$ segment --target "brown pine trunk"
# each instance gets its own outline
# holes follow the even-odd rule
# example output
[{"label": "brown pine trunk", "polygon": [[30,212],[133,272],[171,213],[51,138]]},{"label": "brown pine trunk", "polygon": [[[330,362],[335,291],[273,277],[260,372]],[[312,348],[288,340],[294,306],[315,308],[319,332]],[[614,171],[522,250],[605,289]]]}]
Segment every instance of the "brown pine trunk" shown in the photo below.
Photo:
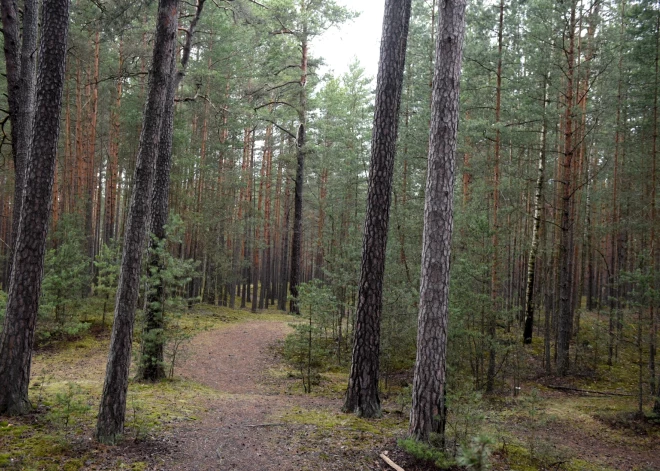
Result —
[{"label": "brown pine trunk", "polygon": [[[174,40],[173,51],[170,55],[169,76],[165,77],[166,82],[158,142],[154,183],[150,197],[151,213],[149,232],[152,237],[150,241],[150,273],[156,278],[160,277],[165,265],[161,255],[167,235],[165,229],[168,219],[174,121],[174,105],[175,93],[182,78],[189,59],[194,30],[205,0],[199,0],[195,17],[186,31],[187,37],[181,60],[181,68],[177,73],[176,35]],[[165,378],[163,349],[165,341],[163,333],[165,328],[164,318],[165,288],[165,280],[160,278],[155,289],[150,289],[147,297],[141,355],[136,377],[141,380],[154,381]],[[202,163],[204,158],[205,137],[203,135],[202,148]]]},{"label": "brown pine trunk", "polygon": [[571,5],[570,16],[567,33],[568,48],[565,52],[567,61],[564,126],[564,150],[561,163],[562,175],[560,183],[563,187],[561,202],[561,227],[559,286],[560,284],[557,353],[557,373],[562,376],[567,373],[569,365],[569,348],[572,335],[573,313],[574,309],[571,300],[571,293],[573,281],[573,241],[574,233],[572,215],[572,202],[574,185],[572,164],[575,150],[573,139],[574,127],[573,123],[574,87],[576,11],[576,6],[574,1]]},{"label": "brown pine trunk", "polygon": [[74,207],[77,207],[82,198],[83,192],[83,179],[82,174],[84,166],[83,161],[84,157],[83,152],[83,143],[84,139],[83,134],[83,104],[82,69],[83,65],[82,62],[79,58],[77,62],[76,83],[76,166],[75,164],[76,173],[74,185],[75,191]]},{"label": "brown pine trunk", "polygon": [[[100,201],[97,201],[96,192],[97,186],[100,189],[100,178],[97,185],[96,178],[96,132],[98,116],[98,91],[100,48],[100,32],[97,30],[94,41],[94,66],[91,87],[91,107],[89,121],[90,128],[88,140],[88,150],[87,191],[86,200],[87,208],[86,212],[88,245],[88,254],[92,262],[96,254],[96,224],[99,220],[96,215],[100,210]],[[93,273],[94,267],[93,263],[90,263],[90,269]]]},{"label": "brown pine trunk", "polygon": [[[252,266],[252,288],[253,290],[251,312],[256,312],[258,307],[263,309],[263,293],[259,296],[260,260],[260,244],[261,232],[260,221],[263,207],[266,172],[268,161],[268,157],[271,133],[273,129],[269,126],[266,131],[264,151],[262,155],[262,159],[259,182],[259,189],[257,199],[256,215],[253,219],[255,225],[254,230],[254,242]],[[261,303],[258,301],[261,296]]]},{"label": "brown pine trunk", "polygon": [[116,219],[118,173],[119,169],[118,164],[120,136],[120,117],[122,93],[123,81],[122,73],[123,67],[123,41],[120,37],[119,54],[118,74],[116,87],[115,104],[110,113],[110,130],[106,176],[104,238],[106,245],[116,237],[115,231]]},{"label": "brown pine trunk", "polygon": [[264,211],[264,227],[261,276],[261,292],[259,304],[259,309],[268,308],[268,302],[271,294],[270,285],[271,263],[271,179],[272,168],[273,148],[272,126],[268,126],[266,133],[265,145],[266,147],[264,155],[267,159],[266,163],[265,176]]}]

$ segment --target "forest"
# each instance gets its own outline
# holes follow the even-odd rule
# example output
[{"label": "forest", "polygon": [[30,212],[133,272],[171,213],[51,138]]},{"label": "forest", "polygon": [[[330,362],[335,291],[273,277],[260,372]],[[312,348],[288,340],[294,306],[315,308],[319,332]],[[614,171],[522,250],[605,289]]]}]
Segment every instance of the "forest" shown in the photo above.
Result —
[{"label": "forest", "polygon": [[0,119],[0,468],[33,470],[124,469],[347,470],[660,470],[660,373],[657,359],[660,294],[657,160],[659,132],[660,2],[649,0],[385,0],[378,71],[373,77],[356,58],[345,73],[335,73],[315,48],[329,31],[341,31],[369,5],[342,0],[0,0],[3,50]]}]

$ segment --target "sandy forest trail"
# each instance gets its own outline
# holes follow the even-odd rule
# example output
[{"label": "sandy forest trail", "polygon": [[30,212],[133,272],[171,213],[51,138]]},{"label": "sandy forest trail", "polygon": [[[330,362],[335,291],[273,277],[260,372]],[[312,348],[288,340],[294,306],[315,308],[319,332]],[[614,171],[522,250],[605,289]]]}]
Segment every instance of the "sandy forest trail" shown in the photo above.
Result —
[{"label": "sandy forest trail", "polygon": [[273,385],[273,379],[267,370],[279,362],[271,348],[277,341],[282,340],[291,329],[285,322],[253,320],[201,334],[194,338],[191,350],[194,354],[178,370],[179,374],[188,380],[199,382],[220,392],[219,397],[206,404],[207,412],[204,417],[170,431],[168,439],[173,449],[164,468],[175,470],[220,470],[261,471],[273,470],[368,469],[345,464],[343,457],[333,456],[329,461],[320,460],[318,451],[304,444],[306,426],[282,421],[282,415],[296,407],[311,409],[340,408],[340,403],[329,399],[293,396],[282,393]]},{"label": "sandy forest trail", "polygon": [[[210,387],[217,392],[202,399],[205,412],[198,420],[181,422],[163,431],[162,439],[169,452],[159,460],[158,470],[303,471],[331,470],[370,471],[390,469],[377,457],[381,451],[388,450],[407,471],[432,470],[429,464],[411,461],[396,448],[394,437],[405,434],[405,415],[395,414],[390,406],[389,418],[366,422],[347,414],[338,413],[341,406],[341,395],[337,393],[331,398],[289,392],[293,379],[282,376],[281,361],[273,346],[291,331],[286,320],[252,319],[199,334],[191,341],[190,356],[177,371],[184,379]],[[570,456],[581,458],[584,465],[598,463],[593,469],[640,470],[660,469],[660,462],[652,439],[646,439],[646,447],[638,448],[629,433],[618,433],[582,412],[578,421],[573,423],[559,417],[539,427],[533,440],[551,449],[550,469],[565,469],[557,464],[570,461]],[[524,422],[510,417],[497,420],[493,417],[491,426],[508,430],[525,443],[530,433]],[[584,405],[583,399],[550,393],[546,406],[549,412],[571,406],[574,412]],[[523,469],[508,466],[497,458],[494,469]]]}]

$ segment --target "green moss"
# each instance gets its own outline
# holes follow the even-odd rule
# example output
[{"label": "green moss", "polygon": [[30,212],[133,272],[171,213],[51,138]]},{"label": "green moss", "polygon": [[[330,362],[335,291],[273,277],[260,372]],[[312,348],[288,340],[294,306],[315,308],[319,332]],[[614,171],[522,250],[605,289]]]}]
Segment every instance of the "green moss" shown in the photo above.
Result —
[{"label": "green moss", "polygon": [[616,469],[614,468],[603,466],[596,463],[574,458],[569,461],[569,462],[564,464],[562,469],[566,471],[616,471]]},{"label": "green moss", "polygon": [[77,471],[83,468],[84,464],[82,460],[78,459],[73,459],[64,464],[63,469],[65,471]]},{"label": "green moss", "polygon": [[316,426],[319,431],[330,431],[351,436],[369,434],[380,437],[393,435],[396,432],[402,430],[402,424],[400,416],[390,415],[380,419],[366,419],[358,417],[353,414],[347,414],[326,410],[309,410],[296,407],[286,412],[282,418],[285,422]]},{"label": "green moss", "polygon": [[0,453],[0,467],[8,467],[11,463],[11,454],[9,453]]},{"label": "green moss", "polygon": [[528,450],[521,446],[511,444],[507,444],[506,448],[502,450],[503,457],[511,469],[517,471],[537,471],[539,467],[531,463],[531,459]]}]

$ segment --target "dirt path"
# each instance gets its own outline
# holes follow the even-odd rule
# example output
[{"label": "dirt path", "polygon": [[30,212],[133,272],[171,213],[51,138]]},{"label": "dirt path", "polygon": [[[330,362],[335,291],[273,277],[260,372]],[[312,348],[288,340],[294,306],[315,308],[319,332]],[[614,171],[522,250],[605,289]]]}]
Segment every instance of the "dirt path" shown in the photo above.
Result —
[{"label": "dirt path", "polygon": [[286,424],[279,420],[284,412],[301,403],[306,407],[323,407],[331,405],[329,400],[304,398],[279,394],[274,387],[269,387],[267,369],[278,362],[270,346],[285,337],[290,328],[282,322],[256,320],[199,335],[194,339],[192,349],[195,354],[183,364],[179,371],[187,379],[202,383],[222,393],[220,398],[212,400],[206,405],[208,412],[203,418],[173,430],[168,439],[175,449],[164,469],[183,470],[233,470],[248,471],[326,469],[347,469],[330,465],[319,467],[316,454],[305,451],[296,436],[304,435],[304,425]]},{"label": "dirt path", "polygon": [[[162,440],[169,452],[158,468],[162,470],[293,471],[345,470],[352,471],[369,471],[390,469],[377,457],[381,450],[390,450],[396,461],[408,471],[432,469],[429,465],[410,460],[396,448],[393,434],[401,433],[406,419],[359,422],[352,415],[336,414],[341,405],[341,400],[297,394],[288,394],[282,384],[293,381],[274,377],[268,369],[278,367],[279,360],[271,346],[283,338],[291,329],[285,321],[250,320],[199,335],[192,341],[191,354],[177,372],[186,379],[203,384],[219,392],[214,399],[205,399],[206,414],[199,419],[180,424],[166,433]],[[643,449],[631,446],[630,440],[582,413],[580,421],[573,423],[560,420],[551,421],[537,431],[538,447],[544,442],[548,448],[548,463],[569,462],[571,455],[593,465],[597,463],[617,470],[660,469],[660,465],[653,446]],[[499,424],[524,440],[528,432],[524,424],[514,420]],[[495,469],[516,469],[496,460]],[[292,414],[302,413],[300,421],[292,420]]]}]

